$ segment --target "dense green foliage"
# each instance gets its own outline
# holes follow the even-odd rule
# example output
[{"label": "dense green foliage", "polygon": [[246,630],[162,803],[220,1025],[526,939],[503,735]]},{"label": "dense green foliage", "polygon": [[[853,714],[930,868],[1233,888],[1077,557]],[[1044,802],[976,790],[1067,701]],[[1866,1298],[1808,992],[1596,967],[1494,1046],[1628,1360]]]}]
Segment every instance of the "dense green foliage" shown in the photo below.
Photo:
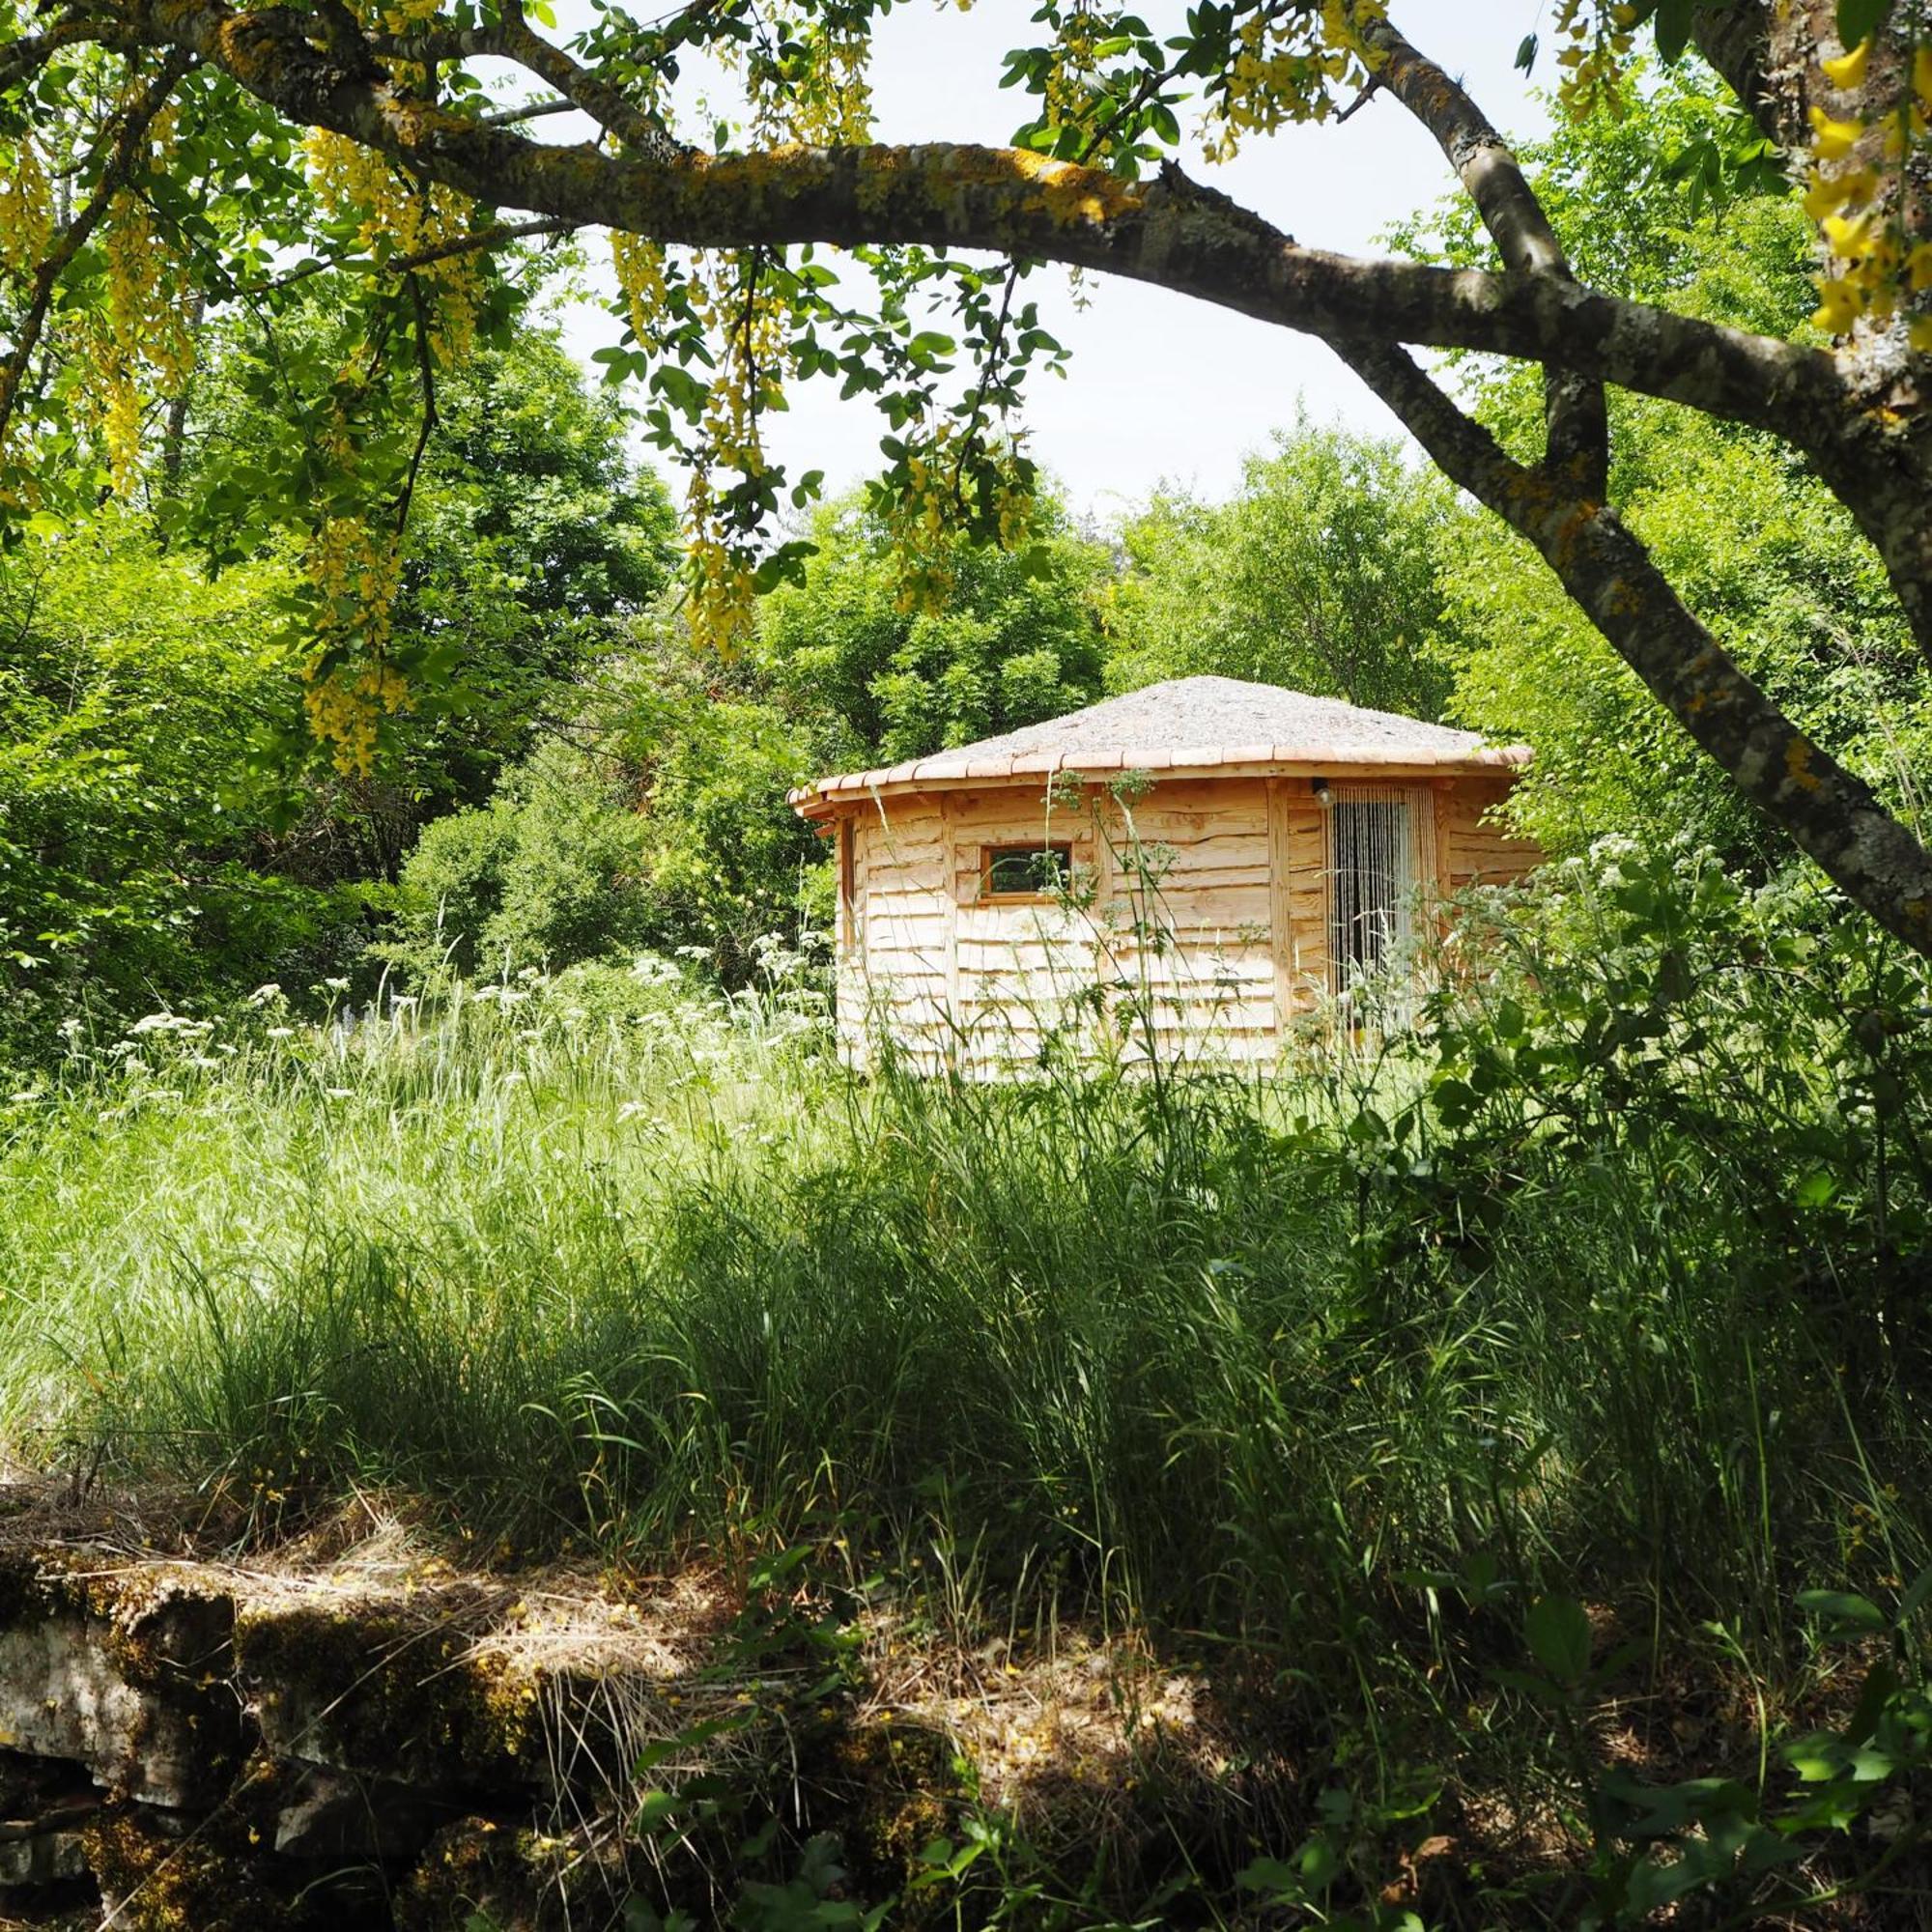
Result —
[{"label": "dense green foliage", "polygon": [[908,609],[887,530],[856,497],[822,509],[810,526],[817,550],[797,585],[781,587],[765,602],[754,651],[778,694],[820,722],[816,748],[831,767],[892,762],[1004,731],[1079,707],[1099,695],[1103,645],[1090,594],[1102,579],[1104,558],[1067,528],[1062,512],[1048,502],[1039,538],[1018,553],[953,545],[948,559],[952,582],[942,611]]},{"label": "dense green foliage", "polygon": [[1449,688],[1438,633],[1443,608],[1437,559],[1457,554],[1476,521],[1438,476],[1413,468],[1397,443],[1313,425],[1305,415],[1265,453],[1249,457],[1240,491],[1226,505],[1203,504],[1167,492],[1126,522],[1122,535],[1129,565],[1106,606],[1114,645],[1108,679],[1118,687],[1204,671],[1341,696],[1353,703],[1435,720],[1440,718]]},{"label": "dense green foliage", "polygon": [[905,609],[888,535],[857,497],[821,510],[799,583],[771,594],[747,651],[731,664],[701,660],[671,625],[639,630],[623,659],[580,692],[566,726],[506,779],[487,807],[433,825],[403,869],[393,960],[419,974],[454,944],[461,968],[558,967],[639,945],[699,950],[727,983],[741,984],[756,970],[761,945],[825,923],[830,888],[819,841],[785,804],[788,789],[827,771],[888,762],[1055,715],[1099,695],[1103,639],[1094,598],[1105,558],[1048,509],[1044,534],[1022,554],[952,547],[948,602],[940,613]]},{"label": "dense green foliage", "polygon": [[[244,559],[168,540],[168,501],[150,515],[110,506],[73,527],[40,525],[0,560],[0,1055],[43,1056],[65,1019],[109,1030],[151,1010],[231,999],[270,979],[298,987],[356,968],[394,872],[426,821],[489,795],[496,774],[578,705],[582,678],[624,640],[626,620],[659,594],[669,569],[668,498],[625,453],[623,414],[590,393],[551,339],[531,333],[443,386],[439,436],[418,487],[395,623],[397,655],[443,668],[418,704],[384,721],[384,763],[370,778],[334,772],[309,737],[301,701],[308,657],[293,558],[271,542]],[[203,446],[264,443],[282,434],[260,403],[246,345],[217,343],[184,421],[182,471],[191,478]]]},{"label": "dense green foliage", "polygon": [[255,769],[255,734],[297,712],[296,682],[273,605],[283,575],[272,561],[235,569],[212,583],[180,557],[161,554],[139,520],[106,513],[84,531],[33,535],[0,565],[0,1056],[44,1052],[60,1021],[84,1015],[108,1026],[214,986],[247,987],[311,952],[313,965],[333,956],[348,908],[328,892],[263,866],[264,847],[287,796],[286,780]]}]

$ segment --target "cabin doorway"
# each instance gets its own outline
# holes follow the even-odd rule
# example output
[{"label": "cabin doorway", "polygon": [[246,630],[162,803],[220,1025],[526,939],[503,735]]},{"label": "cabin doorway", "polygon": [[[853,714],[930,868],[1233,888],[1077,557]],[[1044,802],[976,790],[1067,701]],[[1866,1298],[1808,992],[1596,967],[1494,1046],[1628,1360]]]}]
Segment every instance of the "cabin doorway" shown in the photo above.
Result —
[{"label": "cabin doorway", "polygon": [[1433,799],[1425,787],[1337,785],[1330,792],[1327,810],[1328,955],[1330,992],[1344,996],[1363,979],[1378,978],[1409,955],[1415,939],[1419,894],[1424,881],[1434,879]]}]

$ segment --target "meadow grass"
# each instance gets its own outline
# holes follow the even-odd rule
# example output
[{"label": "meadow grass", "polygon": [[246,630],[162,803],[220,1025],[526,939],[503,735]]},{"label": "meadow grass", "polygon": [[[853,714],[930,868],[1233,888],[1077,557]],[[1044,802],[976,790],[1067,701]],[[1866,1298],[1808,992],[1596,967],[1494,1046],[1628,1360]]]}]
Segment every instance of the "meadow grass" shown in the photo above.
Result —
[{"label": "meadow grass", "polygon": [[1871,1241],[1873,1146],[1824,1041],[1839,1026],[1771,975],[1746,981],[1708,958],[1664,1021],[1589,1061],[1593,1012],[1544,961],[1536,1017],[1513,995],[1463,995],[1463,1017],[1376,1055],[1346,1044],[1282,1073],[1091,1078],[1065,1066],[1012,1084],[844,1074],[809,1020],[582,973],[342,1030],[162,1027],[10,1104],[0,1162],[0,1435],[16,1460],[128,1480],[161,1471],[241,1497],[265,1536],[360,1486],[417,1496],[484,1551],[585,1546],[657,1564],[696,1553],[736,1565],[799,1541],[914,1580],[939,1609],[1021,1602],[1027,1615],[1132,1620],[1186,1654],[1239,1658],[1318,1752],[1367,1751],[1385,1793],[1455,1752],[1553,1747],[1548,1717],[1497,1692],[1489,1668],[1520,1648],[1522,1605],[1543,1590],[1577,1597],[1636,1640],[1651,1668],[1739,1659],[1770,1701],[1804,1695],[1808,1664],[1789,1605],[1807,1584],[1895,1595],[1932,1553],[1918,1357],[1853,1275],[1894,1266],[1918,1197],[1893,1151],[1881,1243]]}]

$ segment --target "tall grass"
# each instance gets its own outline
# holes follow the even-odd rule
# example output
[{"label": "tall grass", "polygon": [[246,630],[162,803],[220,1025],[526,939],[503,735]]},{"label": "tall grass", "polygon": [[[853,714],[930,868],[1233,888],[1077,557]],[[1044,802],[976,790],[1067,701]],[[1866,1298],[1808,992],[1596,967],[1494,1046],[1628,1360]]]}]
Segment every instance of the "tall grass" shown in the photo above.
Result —
[{"label": "tall grass", "polygon": [[1188,1646],[1237,1645],[1318,1716],[1381,1734],[1463,1722],[1483,1605],[1500,1583],[1572,1591],[1660,1645],[1715,1626],[1773,1684],[1796,1668],[1784,1605],[1806,1583],[1892,1591],[1932,1553],[1922,1349],[1901,1315],[1922,1226],[1918,981],[1834,940],[1798,936],[1691,867],[1547,915],[1533,970],[1463,978],[1415,1038],[1334,1046],[1274,1076],[1201,1070],[1172,1082],[1059,1072],[1014,1085],[840,1073],[812,1026],[592,973],[341,1032],[258,1028],[226,1042],[164,1028],[11,1108],[0,1164],[0,1432],[17,1457],[221,1484],[269,1525],[362,1484],[414,1492],[484,1544],[726,1553],[816,1536],[1078,1612],[1135,1615]]}]

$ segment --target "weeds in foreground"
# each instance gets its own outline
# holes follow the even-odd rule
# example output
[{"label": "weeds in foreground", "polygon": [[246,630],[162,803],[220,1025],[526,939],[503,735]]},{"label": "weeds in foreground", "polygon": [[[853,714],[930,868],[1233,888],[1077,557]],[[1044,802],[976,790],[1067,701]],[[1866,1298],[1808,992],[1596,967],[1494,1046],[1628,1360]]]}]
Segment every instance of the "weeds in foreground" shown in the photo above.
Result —
[{"label": "weeds in foreground", "polygon": [[[1622,1766],[1636,1790],[1740,1778],[1766,1818],[1774,1740],[1849,1723],[1861,1673],[1792,1608],[1802,1590],[1833,1589],[1894,1614],[1927,1561],[1927,991],[1917,970],[1808,910],[1737,891],[1712,865],[1608,852],[1465,939],[1419,1029],[1370,1050],[1341,1035],[1275,1075],[1199,1065],[1181,1078],[1089,1077],[1049,1056],[1037,1079],[1003,1084],[839,1073],[802,1004],[704,1004],[662,968],[535,980],[313,1033],[264,1024],[233,1039],[167,1023],[6,1111],[0,1427],[14,1456],[128,1478],[158,1467],[246,1500],[263,1536],[358,1484],[410,1491],[441,1508],[480,1552],[583,1544],[657,1562],[701,1547],[745,1577],[777,1548],[845,1551],[934,1628],[1080,1619],[1140,1627],[1244,1714],[1240,1801],[1276,1849],[1321,1830],[1314,1793],[1347,1795],[1349,1882],[1366,1884],[1363,1844],[1451,1834],[1493,1889],[1533,1868],[1585,1885],[1618,1817],[1579,1793],[1576,1765]],[[1552,1702],[1522,1682],[1525,1605],[1573,1603],[1617,1673]],[[1682,1800],[1685,1826],[1722,1846],[1705,1801]]]}]

